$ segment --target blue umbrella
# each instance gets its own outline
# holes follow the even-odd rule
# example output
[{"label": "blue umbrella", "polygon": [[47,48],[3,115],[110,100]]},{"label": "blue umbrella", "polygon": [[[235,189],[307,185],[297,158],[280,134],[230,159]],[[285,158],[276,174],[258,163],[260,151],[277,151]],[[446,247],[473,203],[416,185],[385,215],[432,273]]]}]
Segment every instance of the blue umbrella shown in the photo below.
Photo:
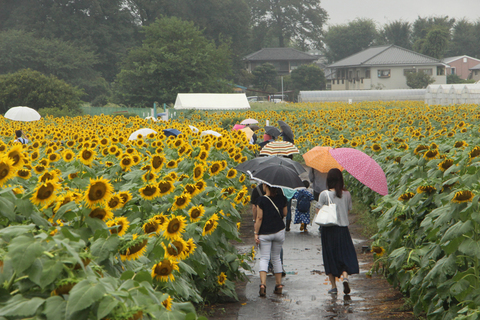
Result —
[{"label": "blue umbrella", "polygon": [[163,131],[164,133],[167,137],[172,135],[176,137],[177,136],[182,133],[180,132],[182,131],[180,131],[176,129],[164,129]]}]

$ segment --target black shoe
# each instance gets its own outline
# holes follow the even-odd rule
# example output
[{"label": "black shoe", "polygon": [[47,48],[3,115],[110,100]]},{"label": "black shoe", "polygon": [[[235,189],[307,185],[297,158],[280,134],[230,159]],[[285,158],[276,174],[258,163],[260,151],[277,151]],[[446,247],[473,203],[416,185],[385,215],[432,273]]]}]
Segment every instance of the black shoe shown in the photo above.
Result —
[{"label": "black shoe", "polygon": [[344,279],[343,282],[343,288],[344,294],[348,295],[351,291],[349,285],[348,279]]},{"label": "black shoe", "polygon": [[287,232],[291,230],[290,229],[291,220],[287,220],[286,223],[286,229],[285,229]]},{"label": "black shoe", "polygon": [[284,271],[282,271],[282,277],[286,277],[286,272]]}]

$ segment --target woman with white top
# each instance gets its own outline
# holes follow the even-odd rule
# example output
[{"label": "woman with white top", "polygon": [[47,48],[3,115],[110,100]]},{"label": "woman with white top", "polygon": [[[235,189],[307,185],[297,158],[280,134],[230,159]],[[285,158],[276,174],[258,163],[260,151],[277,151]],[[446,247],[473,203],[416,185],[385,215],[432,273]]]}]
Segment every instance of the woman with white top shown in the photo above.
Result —
[{"label": "woman with white top", "polygon": [[327,185],[328,189],[321,193],[316,207],[317,211],[324,205],[328,205],[328,196],[330,201],[336,204],[337,217],[338,225],[335,226],[321,227],[321,234],[322,252],[325,272],[329,277],[332,287],[328,292],[332,294],[336,294],[337,290],[335,278],[340,278],[343,274],[343,286],[345,294],[350,294],[350,288],[348,280],[348,275],[359,273],[359,266],[354,246],[348,228],[349,223],[348,214],[352,207],[352,202],[350,193],[344,189],[344,183],[342,174],[340,170],[335,168],[329,171],[327,177]]}]

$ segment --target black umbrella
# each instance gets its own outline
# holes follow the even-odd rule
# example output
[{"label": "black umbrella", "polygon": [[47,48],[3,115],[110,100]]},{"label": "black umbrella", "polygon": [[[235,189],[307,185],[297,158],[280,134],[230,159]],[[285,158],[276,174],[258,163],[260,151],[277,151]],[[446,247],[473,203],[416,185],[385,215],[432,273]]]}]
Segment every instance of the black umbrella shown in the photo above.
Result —
[{"label": "black umbrella", "polygon": [[258,169],[252,172],[248,170],[248,172],[252,179],[265,183],[272,187],[286,188],[293,189],[304,188],[304,185],[297,172],[283,164],[277,164],[275,165],[268,165]]},{"label": "black umbrella", "polygon": [[290,126],[283,121],[279,120],[278,123],[283,132],[284,141],[288,141],[289,142],[294,143],[294,135],[292,130]]},{"label": "black umbrella", "polygon": [[270,140],[264,141],[260,143],[259,144],[260,147],[262,148],[267,144],[276,140],[270,139]]},{"label": "black umbrella", "polygon": [[275,138],[279,136],[281,132],[280,131],[278,128],[271,126],[265,126],[265,133]]},{"label": "black umbrella", "polygon": [[255,158],[251,160],[245,162],[235,167],[236,170],[241,171],[246,173],[247,171],[254,172],[263,168],[267,166],[282,165],[286,166],[296,171],[298,176],[303,173],[306,172],[305,168],[299,163],[295,161],[285,158],[274,156]]}]

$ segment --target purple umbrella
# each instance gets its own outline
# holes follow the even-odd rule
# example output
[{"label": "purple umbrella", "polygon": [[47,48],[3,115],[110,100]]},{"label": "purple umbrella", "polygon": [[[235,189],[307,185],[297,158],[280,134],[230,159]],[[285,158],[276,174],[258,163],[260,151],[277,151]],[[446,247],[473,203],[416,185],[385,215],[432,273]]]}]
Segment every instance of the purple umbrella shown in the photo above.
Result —
[{"label": "purple umbrella", "polygon": [[351,148],[338,148],[336,149],[330,149],[329,151],[332,157],[348,172],[363,184],[381,195],[388,195],[388,187],[385,173],[377,162],[369,156],[361,151]]}]

